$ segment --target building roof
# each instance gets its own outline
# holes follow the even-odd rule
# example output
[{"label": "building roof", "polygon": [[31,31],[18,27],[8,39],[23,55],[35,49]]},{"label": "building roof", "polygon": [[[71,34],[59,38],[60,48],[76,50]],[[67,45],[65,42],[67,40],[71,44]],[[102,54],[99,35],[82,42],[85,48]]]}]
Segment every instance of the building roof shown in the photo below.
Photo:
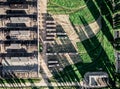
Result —
[{"label": "building roof", "polygon": [[0,23],[0,34],[4,34],[2,35],[1,36],[1,42],[0,40],[1,46],[1,50],[2,48],[0,55],[1,59],[0,63],[2,63],[2,67],[3,67],[0,72],[0,74],[2,70],[3,77],[8,77],[10,76],[6,74],[13,74],[13,72],[19,76],[26,78],[27,77],[31,78],[32,77],[38,77],[38,70],[39,68],[38,63],[39,65],[38,58],[38,38],[37,29],[38,31],[37,16],[37,0],[0,0],[1,5],[0,3],[1,8],[0,17],[1,18]]},{"label": "building roof", "polygon": [[28,5],[26,4],[10,4],[10,8],[15,9],[28,9]]},{"label": "building roof", "polygon": [[108,74],[105,72],[87,72],[84,76],[85,84],[90,87],[103,87],[108,86]]},{"label": "building roof", "polygon": [[12,44],[8,47],[6,48],[10,49],[8,48],[13,49],[20,49],[20,45],[18,44]]},{"label": "building roof", "polygon": [[10,31],[10,35],[19,35],[26,36],[30,34],[30,31],[24,31],[26,30],[22,31],[16,30],[17,31],[13,30],[15,31]]},{"label": "building roof", "polygon": [[26,23],[30,22],[30,19],[27,17],[10,17],[11,24],[12,23]]},{"label": "building roof", "polygon": [[15,72],[16,71],[21,72],[25,72],[36,71],[37,73],[38,69],[38,65],[29,65],[25,66],[21,65],[23,66],[5,66],[3,67],[3,71],[7,71],[5,72],[10,71],[14,71]]}]

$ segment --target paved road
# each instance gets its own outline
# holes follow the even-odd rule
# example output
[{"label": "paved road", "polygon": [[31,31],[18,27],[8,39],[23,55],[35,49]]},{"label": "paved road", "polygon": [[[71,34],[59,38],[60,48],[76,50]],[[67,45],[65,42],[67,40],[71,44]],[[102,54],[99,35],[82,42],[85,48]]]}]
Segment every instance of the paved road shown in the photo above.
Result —
[{"label": "paved road", "polygon": [[[39,23],[40,21],[39,25],[40,23],[40,26],[41,38],[43,42],[42,43],[43,47],[43,51],[40,57],[41,65],[42,68],[46,76],[46,77],[42,79],[44,79],[48,77],[51,77],[52,76],[47,66],[47,59],[46,52],[47,46],[45,42],[43,41],[46,40],[46,20],[47,6],[47,0],[39,0],[39,4],[40,8],[41,8],[39,12],[40,19]],[[42,74],[41,76],[43,77]]]}]

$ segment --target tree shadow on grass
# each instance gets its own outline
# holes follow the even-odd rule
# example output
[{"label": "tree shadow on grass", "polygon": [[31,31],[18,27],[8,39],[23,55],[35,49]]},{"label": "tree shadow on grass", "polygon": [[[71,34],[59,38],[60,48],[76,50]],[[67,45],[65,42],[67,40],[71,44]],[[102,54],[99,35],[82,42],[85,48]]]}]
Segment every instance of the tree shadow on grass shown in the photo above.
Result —
[{"label": "tree shadow on grass", "polygon": [[[68,67],[70,68],[65,67],[65,70],[64,67],[62,73],[59,69],[55,68],[54,69],[52,73],[54,78],[56,81],[55,81],[57,85],[58,83],[61,84],[62,86],[66,86],[69,84],[67,83],[72,84],[72,82],[77,82],[76,86],[79,86],[79,84],[78,81],[79,83],[80,79],[79,77],[75,72],[72,66]],[[58,55],[60,52],[62,56],[56,56],[58,57],[56,58],[61,58],[61,57],[65,59],[66,59],[67,64],[70,65],[71,65],[68,60],[67,61],[67,57],[64,55],[62,54],[75,53],[77,52],[70,40],[68,36],[65,37],[67,37],[66,41],[65,39],[59,39],[62,44],[60,46],[55,40],[55,45],[53,45],[53,52],[58,53],[57,55]],[[59,30],[58,28],[59,31],[57,32],[60,32],[65,33],[65,32],[61,25],[59,25]],[[69,69],[71,72],[72,73],[67,73],[66,70],[68,71]],[[73,60],[72,59],[74,58],[71,58],[72,62]]]},{"label": "tree shadow on grass", "polygon": [[[68,84],[72,85],[74,83],[75,83],[77,84],[72,86],[75,86],[75,88],[76,89],[76,86],[77,87],[81,88],[80,83],[79,84],[80,79],[78,75],[77,75],[72,67],[73,66],[69,66],[67,67],[62,71],[57,71],[53,72],[54,74],[54,78],[56,79],[56,83],[59,83],[63,86],[68,86]],[[67,72],[68,71],[70,72]]]},{"label": "tree shadow on grass", "polygon": [[[112,4],[110,0],[96,0],[92,3],[96,3],[96,4],[100,10],[101,14],[105,16],[105,17],[111,25],[112,27]],[[96,6],[96,8],[97,8],[97,7]],[[89,10],[90,10],[90,9],[89,8]]]},{"label": "tree shadow on grass", "polygon": [[[114,41],[113,40],[113,36],[111,32],[112,26],[112,20],[111,9],[109,9],[108,4],[111,4],[111,2],[106,2],[106,0],[94,0],[96,1],[90,0],[89,3],[86,4],[87,6],[94,18],[96,18],[95,13],[94,15],[95,11],[94,13],[93,8],[90,8],[91,5],[90,4],[94,5],[94,9],[98,9],[96,10],[98,14],[98,12],[101,13],[102,17],[101,15],[102,18],[101,20],[102,22],[102,29],[101,29],[103,33],[110,42]],[[84,0],[85,2],[87,1],[85,0]]]},{"label": "tree shadow on grass", "polygon": [[[98,71],[99,68],[103,66],[100,66],[100,67],[96,65],[97,62],[96,63],[94,62],[96,64],[93,65],[93,63],[79,63],[75,64],[75,67],[72,66],[74,65],[71,65],[67,67],[64,68],[63,71],[58,71],[53,73],[56,74],[54,76],[55,80],[56,78],[59,83],[61,82],[64,82],[65,84],[69,81],[73,82],[80,81],[81,81],[83,77],[86,72],[91,71]],[[88,44],[86,46],[86,43],[83,43],[83,44],[85,47],[87,51],[89,48],[89,46],[87,46]],[[91,52],[89,52],[87,53],[91,56],[90,57],[93,57],[93,53],[92,55]],[[84,23],[86,23],[87,25],[87,23],[84,19],[80,18],[83,22]],[[96,43],[102,44],[100,43],[99,42],[95,36]],[[94,44],[93,40],[91,41],[90,39],[89,43],[92,44]],[[79,72],[81,74],[76,74],[75,72]],[[75,26],[72,26],[74,27],[74,31],[75,29],[76,31]],[[96,61],[94,60],[91,58],[93,62],[94,61]],[[93,68],[93,66],[96,66],[96,67]],[[101,50],[102,48],[100,44]],[[100,55],[102,53],[98,54]],[[100,56],[97,57],[99,58]],[[76,33],[78,33],[77,31]],[[97,58],[95,59],[97,60]],[[76,66],[76,70],[75,68]],[[81,75],[82,77],[80,77]],[[79,37],[79,34],[78,35]],[[86,67],[87,66],[89,67]]]},{"label": "tree shadow on grass", "polygon": [[[80,86],[79,82],[80,80],[79,76],[76,74],[72,66],[67,66],[69,67],[64,67],[62,71],[58,70],[60,69],[54,68],[53,72],[52,70],[53,78],[55,79],[55,83],[58,84],[58,83],[62,85],[60,86],[68,86],[68,84],[73,84],[71,83],[76,82],[76,86]],[[62,57],[66,58],[66,56],[62,55]],[[68,74],[67,71],[70,71]],[[68,60],[67,63],[69,63]],[[67,64],[70,65],[72,64]],[[63,64],[62,66],[64,66]]]},{"label": "tree shadow on grass", "polygon": [[5,84],[3,79],[0,79],[0,83],[1,87],[6,89]]},{"label": "tree shadow on grass", "polygon": [[[87,52],[87,53],[90,57],[92,61],[92,63],[88,64],[88,67],[84,66],[86,64],[83,63],[82,67],[79,63],[77,64],[76,65],[76,66],[78,69],[80,73],[80,75],[81,73],[83,77],[85,75],[83,74],[89,71],[99,71],[100,68],[102,68],[102,71],[105,71],[109,74],[110,78],[110,84],[113,86],[115,86],[115,75],[114,77],[115,68],[114,64],[110,61],[114,59],[109,60],[111,59],[107,56],[110,55],[114,55],[112,54],[107,54],[106,52],[110,51],[108,50],[106,50],[104,46],[105,45],[106,45],[106,43],[103,38],[103,42],[100,43],[97,37],[95,36],[94,36],[94,40],[88,39],[90,40],[87,41],[89,41],[89,45],[88,43],[87,45],[85,41],[82,41],[82,43]],[[94,41],[95,39],[97,44],[98,42],[100,44],[99,47],[100,47],[102,51],[99,53],[101,54],[97,54],[98,56],[99,57],[94,60],[93,59],[93,53],[92,55],[90,51],[87,51],[90,49],[90,45],[89,47],[90,43],[92,46],[94,43]],[[85,24],[88,22],[82,17],[80,17],[80,20],[84,23],[82,24],[86,23]],[[75,26],[72,24],[75,30],[76,30]],[[104,45],[103,44],[104,41]],[[83,60],[85,60],[84,58]],[[89,28],[90,30],[90,27]]]},{"label": "tree shadow on grass", "polygon": [[[100,13],[102,14],[100,15],[105,15],[105,17],[109,22],[111,25],[112,27],[112,14],[111,16],[112,8],[112,4],[110,0],[94,0],[96,1],[90,0],[87,4],[87,6],[94,18],[96,18],[96,14],[93,14],[96,12],[92,9],[94,8],[91,8],[91,3],[93,5],[95,10]],[[88,0],[84,0],[85,2]]]},{"label": "tree shadow on grass", "polygon": [[[49,80],[49,78],[42,67],[41,68],[42,72],[41,75],[44,81],[47,85],[47,86],[49,89],[53,89],[54,87]],[[33,89],[38,89],[34,87]]]},{"label": "tree shadow on grass", "polygon": [[[95,20],[97,20],[100,14],[99,10],[98,9],[93,1],[94,0],[88,0],[90,1],[87,0],[83,0],[85,1],[87,6]],[[102,0],[100,0],[100,1],[101,1]]]},{"label": "tree shadow on grass", "polygon": [[4,75],[8,77],[7,78],[5,77],[4,81],[10,85],[11,87],[16,88],[14,87],[23,88],[21,80],[12,72],[13,73],[7,73]]}]

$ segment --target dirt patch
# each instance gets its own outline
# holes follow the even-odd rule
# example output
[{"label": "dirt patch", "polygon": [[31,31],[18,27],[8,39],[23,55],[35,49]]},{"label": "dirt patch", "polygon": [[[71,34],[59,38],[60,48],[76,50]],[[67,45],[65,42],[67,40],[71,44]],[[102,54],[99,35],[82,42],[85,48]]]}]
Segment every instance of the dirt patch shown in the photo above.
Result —
[{"label": "dirt patch", "polygon": [[72,43],[76,49],[77,51],[77,47],[76,42],[79,42],[87,39],[92,37],[98,33],[101,28],[101,17],[98,18],[97,21],[94,22],[86,26],[82,25],[83,26],[74,26],[74,28],[69,19],[69,15],[53,15],[54,20],[58,23],[57,24],[61,25],[64,30],[67,34],[67,35]]}]

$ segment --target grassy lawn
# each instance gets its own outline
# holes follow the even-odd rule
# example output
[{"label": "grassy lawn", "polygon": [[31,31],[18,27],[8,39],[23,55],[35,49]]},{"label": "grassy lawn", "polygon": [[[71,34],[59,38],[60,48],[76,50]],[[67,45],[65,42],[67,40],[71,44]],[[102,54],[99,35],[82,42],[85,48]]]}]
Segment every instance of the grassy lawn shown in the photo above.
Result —
[{"label": "grassy lawn", "polygon": [[[89,53],[84,54],[84,57],[81,56],[85,62],[83,63],[79,63],[72,65],[68,66],[65,68],[64,69],[62,72],[57,72],[57,73],[54,77],[56,78],[54,79],[58,79],[56,81],[60,82],[64,82],[64,83],[68,81],[70,82],[75,81],[81,81],[85,73],[89,71],[99,71],[100,68],[104,71],[108,72],[112,78],[112,73],[114,72],[112,68],[113,68],[114,64],[114,55],[113,51],[114,53],[112,46],[109,42],[105,36],[103,36],[103,39],[101,43],[102,43],[97,49],[97,51],[101,51],[100,50],[98,50],[102,48],[102,52],[96,53],[96,50],[92,50],[91,54]],[[90,55],[96,56],[93,54],[97,54],[97,58],[95,59],[94,60],[93,62],[91,61],[90,63],[90,60],[92,60],[94,59],[91,59],[91,57]],[[81,49],[85,50],[84,46],[82,47],[81,45]],[[92,45],[89,46],[94,48],[94,46]],[[93,38],[95,37],[91,38],[91,41]],[[85,42],[87,41],[89,40],[85,40]],[[96,43],[95,39],[94,42]],[[97,43],[96,46],[98,45]],[[111,67],[109,66],[112,65]],[[112,55],[109,55],[110,54]],[[96,57],[93,57],[94,58]]]},{"label": "grassy lawn", "polygon": [[[110,25],[107,21],[106,19],[106,24],[98,34],[94,37],[90,39],[86,40],[82,42],[77,43],[80,54],[80,56],[83,60],[82,64],[81,62],[76,64],[65,67],[63,71],[59,71],[56,73],[55,71],[55,75],[54,78],[58,80],[55,80],[59,82],[64,82],[64,83],[68,81],[70,82],[75,81],[81,81],[83,78],[85,73],[91,71],[100,71],[102,68],[102,70],[107,72],[112,80],[114,80],[113,76],[114,76],[115,69],[114,62],[115,64],[114,58],[115,60],[114,56],[114,52],[112,44],[110,43],[108,38],[110,38],[110,35],[104,34],[107,33],[111,33],[112,35],[112,29]],[[110,32],[107,31],[108,27],[109,27]],[[104,18],[105,20],[105,17]]]},{"label": "grassy lawn", "polygon": [[[70,21],[74,24],[76,25],[83,24],[80,18],[81,17],[82,17],[88,22],[86,23],[91,23],[95,21],[95,19],[92,15],[88,8],[86,7],[82,9],[77,11],[74,13],[69,14],[70,16]],[[98,13],[97,17],[97,19],[99,15]]]},{"label": "grassy lawn", "polygon": [[[86,4],[86,7],[83,8],[75,11],[73,10],[73,12],[71,12],[71,10],[69,10],[67,8],[66,9],[62,7],[62,9],[60,9],[60,11],[59,11],[60,6],[59,5],[65,6],[66,8],[67,6],[65,6],[65,4],[63,4],[63,1],[62,4],[59,4],[60,3],[60,1],[59,2],[55,2],[55,1],[58,1],[58,0],[54,0],[55,3],[59,4],[58,6],[56,5],[57,6],[56,8],[58,9],[55,12],[53,12],[53,14],[68,14],[70,16],[70,20],[72,23],[76,25],[80,25],[85,23],[82,23],[81,19],[80,18],[83,17],[87,21],[88,24],[91,23],[92,21],[95,21],[98,18],[99,15],[98,9],[101,9],[101,15],[102,15],[102,26],[103,26],[101,30],[96,36],[90,39],[80,42],[77,43],[78,49],[79,50],[80,56],[82,58],[83,62],[79,62],[80,63],[74,64],[74,65],[71,65],[64,68],[63,71],[58,71],[57,69],[54,73],[56,74],[54,76],[55,81],[57,81],[57,82],[62,82],[65,83],[69,81],[69,82],[73,82],[73,81],[81,81],[83,79],[84,75],[86,72],[89,72],[89,71],[99,71],[102,70],[102,71],[106,71],[109,75],[110,76],[110,81],[112,81],[113,84],[115,80],[114,80],[115,78],[114,78],[114,74],[115,74],[115,57],[114,57],[114,50],[113,50],[112,39],[114,39],[112,38],[113,37],[113,29],[112,29],[112,26],[111,27],[110,20],[111,20],[111,15],[110,15],[111,13],[109,6],[107,4],[105,0],[91,0]],[[72,8],[72,6],[73,6],[73,8],[75,8],[74,5],[69,5],[68,7],[70,8]],[[48,12],[52,13],[52,10],[50,11],[48,10]],[[53,4],[49,4],[49,6],[52,5],[54,6]],[[61,13],[61,11],[65,11],[65,13],[64,12]],[[48,7],[48,8],[52,8],[52,7]],[[73,0],[71,0],[71,2],[73,1],[74,2]],[[84,1],[87,1],[87,0],[84,0]],[[101,5],[104,5],[101,7]]]},{"label": "grassy lawn", "polygon": [[84,0],[74,0],[76,1],[70,0],[49,0],[50,3],[54,3],[63,7],[68,8],[79,8],[81,6],[85,5],[85,4]]},{"label": "grassy lawn", "polygon": [[85,5],[85,4],[84,0],[79,1],[81,0],[74,1],[68,0],[50,0],[48,3],[48,12],[52,14],[69,14],[77,11],[77,9],[78,11],[80,7]]},{"label": "grassy lawn", "polygon": [[[75,25],[81,25],[83,24],[80,18],[81,17],[85,18],[85,20],[89,23],[94,22],[99,16],[99,11],[96,9],[95,9],[96,6],[90,1],[92,0],[89,0],[86,4],[84,0],[50,0],[48,3],[48,13],[53,14],[68,14],[70,17],[70,21]],[[92,11],[93,13],[94,11],[94,16],[89,9],[91,9],[94,8]],[[89,7],[87,6],[88,4],[89,6]]]},{"label": "grassy lawn", "polygon": [[77,44],[78,50],[80,54],[80,56],[82,59],[83,63],[89,63],[95,60],[96,60],[96,58],[100,55],[101,51],[101,47],[100,46],[102,42],[103,38],[103,35],[101,31],[96,35],[97,36],[90,38],[92,39],[88,39],[82,42],[78,42]]},{"label": "grassy lawn", "polygon": [[[97,40],[99,40],[99,42],[102,42],[102,39],[103,39],[103,35],[101,31],[96,34],[96,37],[93,37],[91,39],[84,40],[83,42],[78,42],[76,43],[77,45],[79,53],[87,53],[87,51],[92,51],[101,44],[100,43],[99,44]],[[86,50],[84,46],[86,46],[86,47],[88,49],[87,51]],[[94,39],[97,37],[97,40]],[[84,45],[83,45],[84,42]]]},{"label": "grassy lawn", "polygon": [[101,51],[102,51],[100,46],[103,40],[103,35],[101,30],[99,33],[98,32],[96,36],[91,38],[92,39],[88,39],[82,42],[78,42],[77,45],[80,56],[84,64],[85,63],[89,63],[95,60],[96,60],[96,58],[100,55]]}]

